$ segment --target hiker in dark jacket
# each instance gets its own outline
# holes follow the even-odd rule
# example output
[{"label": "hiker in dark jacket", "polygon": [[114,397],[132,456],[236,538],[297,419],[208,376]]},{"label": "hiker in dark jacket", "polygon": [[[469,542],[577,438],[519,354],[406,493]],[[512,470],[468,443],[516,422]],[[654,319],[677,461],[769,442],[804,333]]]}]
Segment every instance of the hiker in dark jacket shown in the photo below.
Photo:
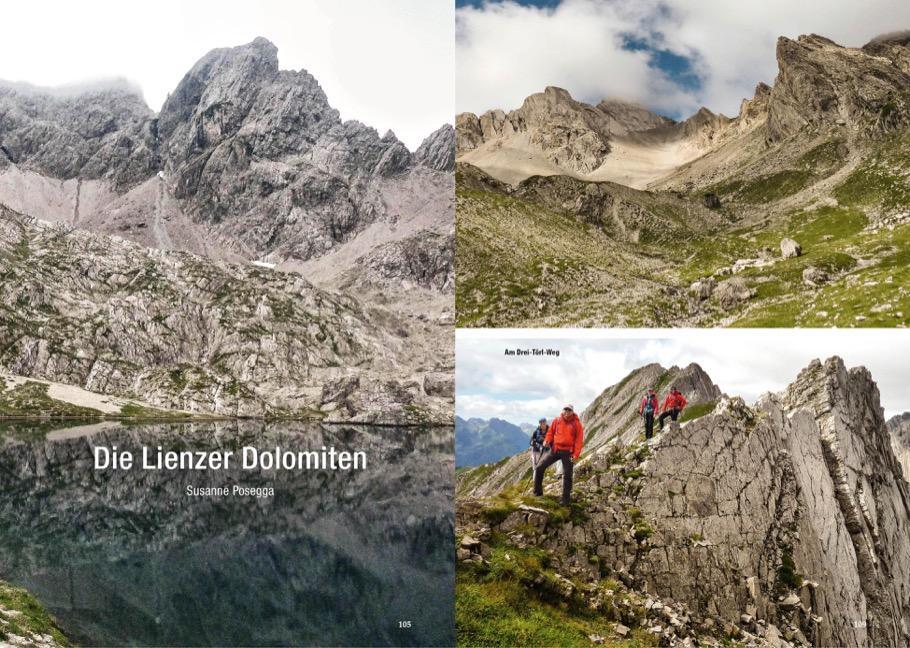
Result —
[{"label": "hiker in dark jacket", "polygon": [[543,451],[545,437],[548,430],[548,423],[546,418],[541,418],[538,425],[531,434],[530,441],[532,469],[536,468]]},{"label": "hiker in dark jacket", "polygon": [[651,439],[653,435],[654,420],[659,410],[659,403],[658,398],[653,388],[649,388],[646,395],[642,400],[639,407],[639,415],[643,418],[645,427],[645,435],[646,439]]},{"label": "hiker in dark jacket", "polygon": [[549,448],[540,461],[534,471],[534,495],[543,496],[543,480],[545,469],[559,460],[563,468],[563,477],[562,506],[569,506],[571,499],[573,464],[580,456],[583,442],[583,427],[579,418],[575,413],[572,405],[566,405],[561,414],[553,420],[545,438],[544,444]]}]

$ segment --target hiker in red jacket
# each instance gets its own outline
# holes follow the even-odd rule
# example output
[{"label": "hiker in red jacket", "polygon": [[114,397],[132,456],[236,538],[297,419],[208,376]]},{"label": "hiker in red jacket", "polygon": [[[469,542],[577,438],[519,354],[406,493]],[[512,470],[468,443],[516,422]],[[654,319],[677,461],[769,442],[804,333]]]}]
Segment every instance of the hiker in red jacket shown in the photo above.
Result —
[{"label": "hiker in red jacket", "polygon": [[663,410],[659,418],[659,424],[660,430],[663,430],[665,418],[670,417],[673,421],[677,421],[679,415],[687,404],[687,402],[685,398],[676,387],[673,387],[663,403]]},{"label": "hiker in red jacket", "polygon": [[562,413],[553,420],[545,438],[544,447],[549,448],[546,454],[542,457],[534,471],[534,495],[543,496],[543,480],[545,469],[558,461],[563,465],[563,477],[562,506],[569,506],[571,499],[573,464],[580,456],[583,442],[583,427],[572,405],[566,405],[563,409]]},{"label": "hiker in red jacket", "polygon": [[647,440],[653,437],[653,429],[655,417],[659,411],[659,403],[658,398],[653,388],[649,388],[646,395],[642,400],[639,407],[639,415],[643,418],[645,426],[645,434]]}]

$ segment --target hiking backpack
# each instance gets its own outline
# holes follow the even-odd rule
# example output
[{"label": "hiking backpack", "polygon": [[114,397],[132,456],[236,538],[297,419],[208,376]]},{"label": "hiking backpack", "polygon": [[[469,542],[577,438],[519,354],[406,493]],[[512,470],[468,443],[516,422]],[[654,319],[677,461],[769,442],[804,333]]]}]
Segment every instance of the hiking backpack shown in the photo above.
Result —
[{"label": "hiking backpack", "polygon": [[655,410],[652,398],[646,395],[645,402],[643,413],[646,414],[653,414]]}]

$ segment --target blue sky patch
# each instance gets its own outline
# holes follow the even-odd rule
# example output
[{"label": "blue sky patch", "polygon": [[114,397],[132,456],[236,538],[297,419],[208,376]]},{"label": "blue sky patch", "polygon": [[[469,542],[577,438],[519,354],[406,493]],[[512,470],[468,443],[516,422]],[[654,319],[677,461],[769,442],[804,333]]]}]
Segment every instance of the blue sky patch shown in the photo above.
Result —
[{"label": "blue sky patch", "polygon": [[[657,48],[645,40],[632,34],[626,34],[623,38],[623,48],[629,51],[637,51],[646,52],[649,57],[649,67],[664,73],[670,80],[684,91],[694,94],[698,93],[702,88],[702,80],[696,72],[691,59],[677,54],[668,50]],[[677,113],[666,115],[674,119],[687,119],[688,114]]]},{"label": "blue sky patch", "polygon": [[702,85],[701,79],[695,71],[690,59],[667,50],[657,49],[643,39],[630,34],[625,34],[623,42],[623,48],[629,51],[643,51],[648,53],[650,58],[650,66],[663,72],[679,86],[687,91],[698,91]]},{"label": "blue sky patch", "polygon": [[[644,53],[647,57],[649,67],[661,73],[684,92],[690,95],[698,95],[703,88],[703,80],[697,72],[693,59],[660,47],[661,31],[650,31],[650,33],[643,34],[631,32],[621,34],[620,46],[627,51]],[[541,9],[556,9],[563,0],[510,0],[519,5]],[[505,0],[456,0],[456,8],[471,7],[477,9],[492,5],[500,4]],[[660,4],[656,8],[657,14],[669,14],[670,10],[666,5]],[[673,119],[685,119],[689,114],[666,114]]]}]

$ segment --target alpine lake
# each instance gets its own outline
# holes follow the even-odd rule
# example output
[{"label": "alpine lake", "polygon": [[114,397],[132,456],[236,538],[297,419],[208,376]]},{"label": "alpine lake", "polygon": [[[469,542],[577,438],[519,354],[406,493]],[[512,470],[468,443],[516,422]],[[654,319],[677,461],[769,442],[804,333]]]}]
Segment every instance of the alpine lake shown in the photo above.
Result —
[{"label": "alpine lake", "polygon": [[0,421],[0,579],[30,591],[50,613],[71,642],[87,645],[186,646],[379,645],[454,645],[454,452],[452,428],[333,425],[293,421],[97,422]]}]

